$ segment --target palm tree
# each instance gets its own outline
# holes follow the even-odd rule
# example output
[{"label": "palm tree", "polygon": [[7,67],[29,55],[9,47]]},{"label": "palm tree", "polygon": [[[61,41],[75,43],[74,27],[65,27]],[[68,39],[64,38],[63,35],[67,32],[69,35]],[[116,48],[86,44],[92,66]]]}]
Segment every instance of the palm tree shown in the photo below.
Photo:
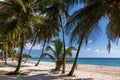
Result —
[{"label": "palm tree", "polygon": [[[74,42],[74,40],[80,43],[79,44],[79,45],[76,57],[76,59],[72,68],[69,74],[69,75],[73,75],[74,70],[76,61],[77,60],[77,56],[78,56],[81,45],[83,42],[84,41],[88,41],[89,36],[90,38],[91,32],[93,32],[99,29],[99,25],[98,25],[100,20],[102,19],[100,18],[106,17],[109,21],[108,25],[107,26],[106,32],[108,37],[108,47],[110,50],[110,43],[111,41],[116,42],[119,38],[120,33],[119,28],[119,24],[120,26],[119,21],[120,17],[119,13],[120,13],[119,7],[120,1],[118,0],[109,0],[111,1],[105,0],[89,0],[91,1],[87,0],[81,0],[80,2],[84,4],[84,7],[81,9],[75,12],[72,16],[68,21],[67,26],[68,26],[67,31],[67,33],[71,31],[73,36],[71,38]],[[96,36],[97,36],[95,33],[93,37]],[[75,39],[75,37],[77,38],[81,38],[79,39]],[[74,30],[72,31],[70,30]],[[119,14],[116,14],[117,13]],[[84,40],[85,39],[87,40]]]},{"label": "palm tree", "polygon": [[5,15],[2,17],[6,17],[0,20],[4,23],[4,24],[0,26],[0,28],[3,28],[3,32],[8,32],[12,31],[11,32],[15,29],[18,28],[20,30],[19,33],[19,39],[18,41],[20,45],[20,51],[18,59],[18,64],[15,71],[17,73],[19,71],[21,63],[23,51],[25,43],[25,37],[28,37],[26,36],[27,30],[26,28],[31,28],[27,26],[30,26],[30,19],[32,14],[31,13],[30,4],[31,0],[29,1],[13,0],[5,0],[5,2],[0,2],[5,4],[1,5],[6,7],[2,9],[4,10],[4,11],[0,13]]},{"label": "palm tree", "polygon": [[35,66],[39,66],[38,65],[40,62],[42,58],[42,55],[44,51],[46,40],[44,40],[43,45],[42,51],[38,61],[35,65]]},{"label": "palm tree", "polygon": [[[58,0],[54,2],[53,1],[53,6],[51,7],[54,11],[52,13],[54,14],[52,14],[56,21],[57,20],[59,21],[57,22],[61,25],[60,26],[62,33],[63,42],[64,46],[64,50],[63,61],[63,68],[62,73],[65,73],[65,69],[66,65],[65,66],[66,62],[66,58],[65,47],[65,36],[64,32],[65,34],[64,24],[63,23],[64,19],[65,19],[69,17],[68,10],[72,8],[70,7],[72,7],[80,2],[78,1],[80,0]],[[54,9],[55,9],[56,10],[54,10]],[[57,17],[54,17],[55,16]]]},{"label": "palm tree", "polygon": [[[59,23],[60,24],[59,27],[61,28],[63,40],[64,49],[64,53],[63,57],[64,55],[63,60],[63,69],[62,73],[65,73],[65,64],[66,60],[64,59],[66,59],[65,52],[65,41],[64,28],[62,21],[64,19],[68,16],[68,10],[67,12],[68,8],[67,10],[67,5],[64,4],[68,1],[66,0],[65,1],[59,0],[55,0],[57,1],[53,1],[52,5],[51,3],[52,6],[48,8],[47,9],[46,11],[48,16]],[[68,3],[67,2],[67,4],[68,4]]]},{"label": "palm tree", "polygon": [[37,21],[34,19],[35,21],[33,22],[38,22],[36,21],[41,22],[38,24],[34,24],[35,28],[34,26],[34,32],[36,33],[37,39],[39,42],[43,41],[43,46],[41,54],[38,61],[35,65],[35,66],[39,66],[38,65],[41,60],[41,56],[43,53],[45,45],[45,43],[51,41],[52,37],[57,37],[59,32],[59,27],[56,25],[58,25],[55,20],[54,22],[53,20],[46,17],[47,18],[39,17],[41,19],[38,20],[37,18]]},{"label": "palm tree", "polygon": [[[37,27],[36,24],[38,25],[44,27],[43,25],[43,23],[44,25],[46,21],[46,24],[48,27],[49,25],[49,23],[47,23],[49,20],[46,19],[47,20],[43,20],[45,19],[39,17],[40,18],[37,18],[35,10],[36,10],[36,4],[33,4],[37,1],[35,0],[22,0],[24,1],[20,0],[4,0],[7,2],[0,2],[2,5],[1,9],[0,13],[1,12],[0,16],[3,16],[0,19],[1,20],[0,23],[1,21],[0,29],[3,29],[3,31],[1,31],[1,33],[13,31],[14,29],[19,28],[19,40],[18,40],[20,47],[19,45],[20,49],[20,53],[18,59],[18,64],[16,69],[15,72],[18,72],[20,68],[22,57],[23,51],[25,44],[27,38],[28,40],[28,34],[30,34],[30,32],[34,32],[33,34],[35,33],[36,35],[36,32],[32,31],[33,27],[35,28]],[[54,22],[51,26],[54,26],[55,25]],[[39,30],[39,34],[41,32],[40,28]],[[38,12],[39,11],[41,10],[37,10],[37,14]],[[2,8],[3,8],[4,11],[2,11]],[[47,38],[47,39],[51,39],[49,38],[51,37]],[[38,20],[35,22],[33,21]],[[42,37],[45,37],[43,36],[45,35],[41,36]],[[40,25],[38,24],[42,24],[42,25]],[[51,30],[54,31],[54,29]],[[42,41],[43,38],[41,38]],[[30,26],[33,25],[35,26]],[[52,28],[54,27],[50,27]],[[40,23],[37,23],[38,22]]]},{"label": "palm tree", "polygon": [[6,39],[3,43],[2,47],[3,45],[3,47],[2,51],[4,55],[3,58],[4,56],[4,61],[5,61],[4,63],[6,66],[7,62],[7,56],[8,58],[7,54],[8,56],[7,50],[8,46],[7,43]]},{"label": "palm tree", "polygon": [[13,59],[11,60],[13,61],[17,59],[17,51],[15,50],[11,50],[8,56]]},{"label": "palm tree", "polygon": [[12,55],[13,59],[16,57],[17,58],[15,54],[16,53],[14,49],[18,47],[19,46],[18,43],[19,45],[18,39],[19,41],[19,28],[18,30],[17,28],[12,31],[14,32],[10,32],[6,35],[5,35],[7,38],[7,47],[8,45],[7,50],[8,56]]},{"label": "palm tree", "polygon": [[1,47],[0,47],[3,54],[2,53],[2,57],[5,58],[2,60],[6,61],[3,63],[6,65],[7,64],[8,52],[8,47],[7,36],[0,35],[1,45]]},{"label": "palm tree", "polygon": [[25,63],[27,62],[28,58],[29,57],[33,47],[35,46],[36,42],[37,36],[35,36],[32,41],[31,43],[32,43],[31,47],[27,55],[29,56],[26,56]]},{"label": "palm tree", "polygon": [[[38,10],[39,12],[41,11],[37,9],[38,6],[35,5],[37,4],[33,4],[37,1],[35,0],[24,0],[26,1],[18,0],[4,0],[7,2],[1,2],[1,3],[3,7],[0,7],[4,9],[4,10],[3,12],[1,8],[1,13],[0,15],[5,17],[0,19],[1,21],[2,19],[1,23],[2,25],[0,27],[1,30],[3,28],[4,30],[0,33],[8,32],[14,30],[17,26],[18,27],[20,31],[19,32],[19,40],[18,40],[20,44],[20,53],[18,59],[18,64],[16,69],[15,72],[18,72],[20,68],[22,57],[23,51],[27,37],[28,32],[28,28],[30,30],[32,30],[34,26],[35,29],[37,27],[36,24],[40,26],[42,26],[42,28],[46,26],[43,26],[43,24],[46,24],[48,27],[50,23],[47,23],[50,21],[47,19],[45,20],[41,17],[40,16],[43,14],[39,15],[39,17],[37,16],[35,15],[38,15]],[[43,35],[39,37],[43,37],[41,39],[39,38],[40,40],[44,39],[44,41],[46,36],[50,35],[52,34],[50,33],[51,34],[47,33],[49,34],[45,35],[45,38],[44,35]],[[53,33],[54,29],[55,28],[52,28],[56,25],[54,23],[50,26],[54,26],[52,27],[50,27]],[[50,36],[46,39],[48,40],[52,37]],[[39,33],[43,30],[38,29],[40,30],[38,31]],[[35,34],[37,33],[33,31]],[[13,26],[12,27],[12,28],[9,27]],[[30,25],[35,25],[33,26]],[[37,10],[36,12],[36,8]],[[42,13],[42,11],[40,12]],[[11,28],[12,30],[10,30]],[[34,22],[35,21],[37,22]],[[38,22],[40,23],[37,23]],[[58,32],[58,29],[57,30]]]},{"label": "palm tree", "polygon": [[[55,47],[49,46],[46,47],[46,51],[52,51],[53,54],[48,53],[44,53],[42,54],[42,58],[46,56],[47,56],[53,60],[55,61],[56,65],[55,70],[60,70],[60,69],[63,64],[63,55],[64,53],[63,48],[63,44],[61,40],[59,39],[53,41],[54,45],[54,46]],[[75,48],[71,46],[72,47],[68,47],[65,51],[66,51],[66,56],[68,57],[72,57],[72,50],[77,50]],[[68,59],[67,61],[69,61]]]},{"label": "palm tree", "polygon": [[63,68],[62,73],[65,73],[65,69],[66,65],[65,66],[66,62],[66,55],[65,51],[66,53],[65,48],[65,36],[64,31],[65,33],[64,28],[62,22],[62,20],[61,15],[59,18],[60,20],[62,32],[63,42],[64,48],[63,61]]},{"label": "palm tree", "polygon": [[[48,6],[47,7],[45,6],[43,7],[47,9],[43,10],[46,14],[46,15],[59,23],[59,27],[61,28],[63,37],[64,49],[64,53],[63,57],[64,55],[63,59],[64,63],[63,65],[63,69],[62,73],[65,73],[65,61],[66,63],[65,59],[66,55],[65,57],[65,42],[64,35],[65,37],[64,32],[64,27],[62,22],[63,18],[65,19],[68,15],[68,11],[67,13],[68,8],[70,8],[76,4],[78,4],[78,0],[44,0],[43,3],[44,3]],[[38,0],[34,3],[37,3],[41,1]]]},{"label": "palm tree", "polygon": [[[95,30],[91,29],[89,30],[91,31],[87,31],[90,29],[84,29],[81,28],[77,30],[75,28],[77,27],[75,27],[72,32],[71,35],[71,40],[70,41],[71,43],[76,42],[78,43],[78,48],[76,53],[75,60],[71,69],[68,75],[68,76],[72,76],[76,67],[77,61],[80,51],[82,45],[84,44],[88,45],[87,44],[90,38],[91,40],[93,36],[94,37],[95,37],[96,34],[97,35],[99,33],[100,29],[99,27],[96,27]],[[94,35],[95,34],[92,33],[97,33]],[[94,41],[95,38],[93,38]]]}]

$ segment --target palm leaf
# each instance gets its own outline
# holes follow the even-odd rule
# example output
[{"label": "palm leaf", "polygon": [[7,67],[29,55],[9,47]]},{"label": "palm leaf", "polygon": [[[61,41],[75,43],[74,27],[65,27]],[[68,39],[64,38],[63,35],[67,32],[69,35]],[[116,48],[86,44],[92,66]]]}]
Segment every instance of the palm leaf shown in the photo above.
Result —
[{"label": "palm leaf", "polygon": [[[101,19],[101,17],[105,15],[107,6],[104,4],[97,3],[93,3],[93,4],[87,6],[79,10],[73,14],[73,15],[68,22],[66,26],[66,32],[68,33],[72,32],[71,34],[71,38],[70,42],[72,43],[74,41],[78,41],[76,42],[80,41],[81,37],[80,39],[80,34],[81,36],[84,32],[84,38],[83,38],[86,44],[87,44],[88,40],[88,38],[94,38],[93,41],[95,38],[96,34],[94,36],[93,33],[96,33],[99,35],[99,31],[101,30],[98,24],[100,19]],[[93,16],[94,13],[95,13],[97,14]],[[100,9],[100,11],[96,11],[99,9]]]},{"label": "palm leaf", "polygon": [[47,53],[44,53],[40,56],[43,58],[47,56],[54,61],[55,59],[51,54]]},{"label": "palm leaf", "polygon": [[16,0],[16,1],[22,8],[25,13],[26,13],[27,10],[26,9],[22,1],[20,0]]},{"label": "palm leaf", "polygon": [[45,50],[47,51],[51,50],[54,54],[56,53],[53,47],[49,46],[47,46]]},{"label": "palm leaf", "polygon": [[5,32],[7,36],[7,33],[11,32],[16,28],[17,24],[17,20],[15,19],[12,20],[7,22],[4,22],[4,24],[2,23],[0,23],[1,24],[0,27],[1,30],[3,30],[0,32],[4,34]]}]

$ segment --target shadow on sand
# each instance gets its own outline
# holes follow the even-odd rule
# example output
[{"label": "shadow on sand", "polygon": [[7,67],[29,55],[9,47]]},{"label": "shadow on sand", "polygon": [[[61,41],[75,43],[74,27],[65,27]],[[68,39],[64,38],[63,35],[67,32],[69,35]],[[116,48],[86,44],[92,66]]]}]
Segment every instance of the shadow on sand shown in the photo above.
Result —
[{"label": "shadow on sand", "polygon": [[[72,79],[69,77],[68,79],[67,76],[52,76],[47,74],[37,74],[37,75],[32,75],[32,76],[0,76],[0,80],[95,80],[91,78],[80,78],[80,79]],[[66,79],[67,78],[67,79]]]},{"label": "shadow on sand", "polygon": [[[7,64],[2,63],[1,62],[0,67],[15,67],[16,69],[17,64],[12,63],[11,65],[11,63],[7,63]],[[26,64],[22,65],[20,66],[22,67],[29,67],[29,65],[24,65]]]},{"label": "shadow on sand", "polygon": [[51,73],[53,75],[51,75],[48,73],[49,74],[45,73],[41,73],[45,71],[46,72],[50,72],[51,70],[50,69],[46,70],[39,70],[29,69],[28,75],[31,71],[32,72],[42,71],[41,72],[40,74],[28,76],[29,75],[17,76],[0,76],[0,80],[95,80],[91,78],[83,78],[75,79],[75,77],[70,77],[66,75],[61,74],[57,74],[55,77],[55,75]]}]

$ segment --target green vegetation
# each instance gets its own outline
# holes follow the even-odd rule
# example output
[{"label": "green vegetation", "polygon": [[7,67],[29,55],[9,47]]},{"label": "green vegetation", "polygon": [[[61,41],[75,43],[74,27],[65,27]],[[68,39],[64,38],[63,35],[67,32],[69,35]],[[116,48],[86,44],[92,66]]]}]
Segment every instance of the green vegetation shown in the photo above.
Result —
[{"label": "green vegetation", "polygon": [[4,76],[6,73],[7,72],[0,72],[0,76]]},{"label": "green vegetation", "polygon": [[20,72],[15,73],[17,72],[11,72],[4,74],[7,75],[19,75],[20,76],[25,75],[25,73],[18,71]]},{"label": "green vegetation", "polygon": [[32,56],[25,54],[23,54],[23,58],[29,57],[27,58],[32,58]]},{"label": "green vegetation", "polygon": [[[78,44],[78,48],[76,53],[75,60],[71,69],[68,75],[71,76],[74,74],[74,71],[77,64],[78,55],[80,54],[81,48],[83,44],[87,45],[88,42],[91,38],[94,42],[99,35],[101,31],[101,27],[99,25],[100,19],[108,17],[106,18],[110,21],[106,27],[106,33],[108,40],[108,50],[110,53],[111,43],[111,42],[115,43],[116,41],[117,43],[120,37],[120,1],[118,0],[3,0],[5,1],[0,1],[0,59],[5,61],[5,65],[7,65],[7,57],[18,61],[17,67],[16,68],[14,72],[7,73],[9,74],[18,75],[22,75],[20,71],[21,64],[22,60],[22,58],[31,58],[30,53],[32,49],[32,47],[34,47],[36,43],[38,44],[43,43],[43,46],[41,54],[37,63],[36,62],[36,66],[38,65],[41,59],[42,58],[46,56],[50,57],[50,58],[56,62],[56,66],[55,70],[60,70],[63,64],[62,74],[63,73],[65,73],[65,63],[67,62],[66,57],[71,57],[72,55],[72,50],[76,48],[72,47],[68,47],[66,50],[65,37],[65,33],[70,36],[70,43],[76,43]],[[80,9],[76,11],[71,15],[68,13],[70,9],[76,5],[76,4],[79,5],[84,4],[83,8]],[[28,54],[24,54],[24,50],[27,43],[31,43],[32,45],[30,50]],[[49,43],[47,42],[51,42],[54,43],[54,48],[50,46],[48,46],[44,45]],[[62,34],[62,41],[56,38],[59,38],[59,33],[61,32]],[[47,52],[49,50],[53,52],[53,54],[48,53],[44,51],[45,46]],[[17,51],[14,49],[18,48],[19,50]],[[66,24],[62,23],[65,22]],[[52,40],[54,39],[55,41]]]},{"label": "green vegetation", "polygon": [[[47,56],[54,61],[55,61],[56,65],[55,70],[60,70],[60,69],[63,64],[63,59],[64,49],[63,51],[64,47],[63,49],[63,44],[61,40],[60,39],[56,39],[58,40],[53,41],[54,46],[53,47],[51,46],[47,46],[45,50],[47,51],[51,51],[52,53],[53,54],[48,53],[44,53],[42,54],[42,58],[46,57]],[[72,50],[76,50],[76,48],[71,46],[66,49],[65,50],[67,58],[68,57],[72,57]],[[71,62],[68,60],[66,60],[66,62]]]},{"label": "green vegetation", "polygon": [[74,77],[76,77],[75,73],[73,76]]},{"label": "green vegetation", "polygon": [[[110,53],[111,43],[111,42],[116,43],[114,42],[118,42],[120,34],[120,24],[119,19],[120,21],[120,14],[119,16],[120,10],[119,5],[120,1],[118,0],[113,0],[115,1],[109,0],[111,1],[105,0],[80,0],[81,3],[85,5],[84,6],[83,8],[78,10],[71,15],[71,18],[68,19],[66,26],[66,32],[69,33],[71,32],[71,37],[70,41],[71,43],[76,42],[78,43],[78,48],[74,63],[71,70],[68,75],[71,76],[73,75],[75,68],[75,67],[77,63],[78,56],[82,45],[84,44],[88,45],[87,44],[90,38],[91,39],[92,39],[94,42],[99,35],[101,30],[101,29],[99,25],[100,20],[103,18],[107,18],[109,21],[108,25],[104,27],[106,27],[106,33],[108,40],[108,48],[107,48]],[[116,14],[117,13],[119,14]]]}]

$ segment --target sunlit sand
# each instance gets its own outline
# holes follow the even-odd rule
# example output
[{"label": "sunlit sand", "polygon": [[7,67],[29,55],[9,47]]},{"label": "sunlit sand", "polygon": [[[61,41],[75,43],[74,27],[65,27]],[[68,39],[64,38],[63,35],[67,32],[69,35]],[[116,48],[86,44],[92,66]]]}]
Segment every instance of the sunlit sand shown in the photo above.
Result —
[{"label": "sunlit sand", "polygon": [[[27,62],[29,63],[22,63],[21,70],[21,71],[26,73],[26,75],[20,76],[0,76],[0,80],[19,80],[17,79],[22,80],[120,80],[120,68],[118,67],[105,67],[101,66],[85,65],[79,65],[77,66],[77,70],[75,70],[75,77],[72,77],[66,76],[69,71],[71,67],[71,64],[67,64],[66,71],[66,73],[65,74],[61,74],[61,70],[60,72],[53,72],[53,70],[55,66],[55,64],[54,63],[46,62],[42,62],[38,65],[40,66],[34,66],[34,64],[32,64],[36,62]],[[5,67],[0,67],[0,72],[8,72],[16,70],[14,69],[16,68],[12,65],[16,64],[14,63],[16,62],[12,63],[14,62],[9,62],[8,61],[9,65],[10,66],[11,63],[12,66],[10,67],[7,66]]]}]

